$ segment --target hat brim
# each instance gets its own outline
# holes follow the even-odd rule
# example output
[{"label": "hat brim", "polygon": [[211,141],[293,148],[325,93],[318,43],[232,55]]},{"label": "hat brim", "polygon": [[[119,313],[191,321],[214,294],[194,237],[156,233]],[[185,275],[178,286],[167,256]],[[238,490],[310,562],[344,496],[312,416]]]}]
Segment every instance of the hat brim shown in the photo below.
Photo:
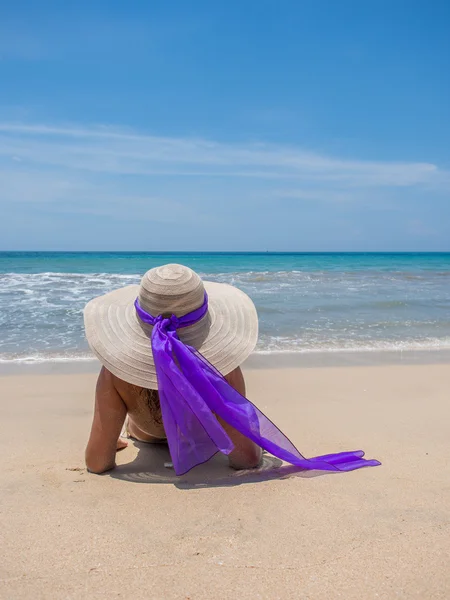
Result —
[{"label": "hat brim", "polygon": [[[152,328],[142,323],[137,317],[134,302],[139,292],[139,285],[130,285],[92,300],[85,306],[84,315],[86,336],[91,349],[105,367],[120,379],[143,388],[158,389],[157,380],[150,339]],[[258,319],[255,307],[252,301],[244,292],[230,285],[204,281],[204,285],[208,296],[208,314],[198,323],[178,331],[178,336],[182,341],[198,350],[224,376],[242,364],[255,348],[258,335]]]}]

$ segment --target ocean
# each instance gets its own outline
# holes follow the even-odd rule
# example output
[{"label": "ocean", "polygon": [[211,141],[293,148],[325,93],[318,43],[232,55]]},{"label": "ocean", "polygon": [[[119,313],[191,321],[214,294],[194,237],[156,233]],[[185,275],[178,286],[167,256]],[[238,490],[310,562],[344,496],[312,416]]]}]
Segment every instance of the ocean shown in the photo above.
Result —
[{"label": "ocean", "polygon": [[0,256],[0,363],[78,361],[92,358],[84,337],[82,313],[83,307],[91,298],[122,286],[138,282],[145,271],[157,265],[176,262],[190,266],[206,279],[233,284],[251,296],[257,308],[260,320],[260,334],[257,353],[281,353],[354,352],[450,349],[450,253],[365,254],[251,253],[191,253],[3,252]]}]

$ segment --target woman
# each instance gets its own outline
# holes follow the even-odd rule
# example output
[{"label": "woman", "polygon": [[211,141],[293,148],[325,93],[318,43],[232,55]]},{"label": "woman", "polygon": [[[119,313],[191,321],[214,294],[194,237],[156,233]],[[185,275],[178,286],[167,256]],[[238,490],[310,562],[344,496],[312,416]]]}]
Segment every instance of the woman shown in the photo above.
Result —
[{"label": "woman", "polygon": [[139,285],[128,286],[92,300],[84,309],[86,335],[91,348],[103,364],[97,384],[94,417],[89,441],[86,450],[86,464],[89,471],[99,474],[115,467],[115,452],[128,444],[119,437],[126,418],[128,435],[137,440],[150,443],[168,442],[175,471],[178,475],[207,460],[218,451],[228,454],[230,465],[237,469],[253,468],[259,465],[263,448],[286,461],[306,469],[349,470],[380,463],[363,460],[361,451],[305,459],[295,447],[245,396],[245,385],[240,366],[253,350],[257,342],[258,322],[255,308],[249,297],[233,286],[203,281],[189,268],[179,265],[167,265],[147,271]]},{"label": "woman", "polygon": [[[97,384],[94,417],[89,441],[86,450],[86,466],[90,472],[100,474],[115,467],[115,453],[128,445],[127,441],[118,437],[125,419],[128,414],[127,429],[128,435],[135,440],[152,444],[166,443],[166,440],[157,391],[139,387],[122,380],[103,367],[100,373]],[[229,455],[230,466],[236,469],[244,469],[258,467],[261,457],[261,449],[254,443],[218,417],[220,423],[233,442],[235,448]],[[245,385],[242,371],[238,368],[226,377],[227,381],[237,389],[241,394],[245,396]]]}]

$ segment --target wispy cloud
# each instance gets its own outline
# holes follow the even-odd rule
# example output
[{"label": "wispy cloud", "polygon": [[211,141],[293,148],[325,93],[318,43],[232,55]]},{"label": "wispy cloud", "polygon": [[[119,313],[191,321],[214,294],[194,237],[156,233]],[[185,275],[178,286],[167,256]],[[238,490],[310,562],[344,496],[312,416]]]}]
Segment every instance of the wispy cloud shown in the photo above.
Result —
[{"label": "wispy cloud", "polygon": [[[167,197],[129,191],[123,186],[118,186],[107,182],[93,183],[70,175],[66,176],[52,172],[27,171],[21,170],[0,170],[0,206],[14,208],[19,203],[27,206],[22,209],[25,218],[29,209],[53,216],[60,214],[76,214],[93,215],[120,219],[125,222],[140,219],[150,220],[156,224],[166,224],[175,223],[182,219],[184,223],[204,223],[213,221],[212,217],[198,212],[192,212],[187,204]],[[4,207],[3,216],[7,212]]]},{"label": "wispy cloud", "polygon": [[345,188],[390,186],[399,187],[447,183],[449,175],[435,164],[424,162],[396,162],[351,160],[313,152],[294,146],[261,143],[235,144],[203,139],[155,136],[103,126],[91,127],[66,127],[32,124],[0,123],[0,155],[4,161],[15,160],[30,165],[120,175],[143,175],[202,176],[238,178],[275,179],[282,178],[299,182],[323,182]]},{"label": "wispy cloud", "polygon": [[52,247],[133,248],[177,249],[195,248],[214,249],[275,247],[282,248],[285,238],[293,248],[360,248],[364,241],[372,248],[385,247],[387,235],[392,248],[398,235],[424,239],[428,247],[439,247],[445,239],[445,219],[429,218],[425,213],[431,202],[435,202],[434,216],[444,208],[450,183],[449,173],[435,164],[425,162],[354,160],[312,151],[299,146],[263,143],[232,143],[206,139],[154,135],[116,127],[0,122],[0,206],[3,218],[0,222],[0,244],[4,247]]}]

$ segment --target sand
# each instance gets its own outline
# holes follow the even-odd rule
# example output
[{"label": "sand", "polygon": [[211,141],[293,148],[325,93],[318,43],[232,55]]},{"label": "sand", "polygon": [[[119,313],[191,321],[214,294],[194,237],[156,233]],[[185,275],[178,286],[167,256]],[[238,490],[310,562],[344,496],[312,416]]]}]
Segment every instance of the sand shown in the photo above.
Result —
[{"label": "sand", "polygon": [[247,370],[249,396],[284,430],[306,456],[361,448],[384,465],[344,474],[302,473],[267,456],[263,468],[256,472],[232,472],[222,456],[178,479],[163,464],[169,457],[164,447],[132,446],[118,454],[119,468],[103,476],[90,475],[84,470],[83,455],[90,424],[95,374],[1,376],[0,380],[3,466],[0,475],[0,598],[13,599],[143,598],[148,599],[327,599],[433,599],[450,597],[449,536],[450,505],[449,438],[450,408],[450,365]]}]

